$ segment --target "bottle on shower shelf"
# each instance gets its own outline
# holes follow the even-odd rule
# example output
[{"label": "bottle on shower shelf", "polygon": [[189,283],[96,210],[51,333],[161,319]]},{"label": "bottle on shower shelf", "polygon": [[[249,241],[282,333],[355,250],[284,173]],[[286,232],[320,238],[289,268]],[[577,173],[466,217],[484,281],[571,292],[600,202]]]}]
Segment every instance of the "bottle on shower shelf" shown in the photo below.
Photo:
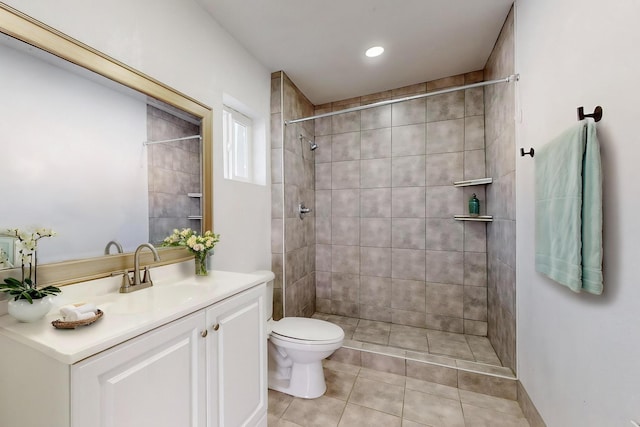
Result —
[{"label": "bottle on shower shelf", "polygon": [[478,216],[480,212],[480,202],[475,193],[473,193],[471,198],[469,200],[469,215],[472,216]]}]

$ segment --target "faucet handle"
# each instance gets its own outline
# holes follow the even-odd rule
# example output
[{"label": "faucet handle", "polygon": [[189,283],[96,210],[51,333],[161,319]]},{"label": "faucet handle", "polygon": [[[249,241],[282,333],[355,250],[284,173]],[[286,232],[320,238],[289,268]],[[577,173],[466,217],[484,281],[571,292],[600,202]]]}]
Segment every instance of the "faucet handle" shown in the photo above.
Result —
[{"label": "faucet handle", "polygon": [[144,267],[144,272],[142,282],[143,284],[147,284],[148,283],[151,287],[153,284],[151,277],[149,265]]},{"label": "faucet handle", "polygon": [[120,290],[120,292],[127,292],[128,288],[132,286],[132,280],[128,270],[126,269],[124,270],[111,273],[112,277],[120,275],[122,275],[122,284]]}]

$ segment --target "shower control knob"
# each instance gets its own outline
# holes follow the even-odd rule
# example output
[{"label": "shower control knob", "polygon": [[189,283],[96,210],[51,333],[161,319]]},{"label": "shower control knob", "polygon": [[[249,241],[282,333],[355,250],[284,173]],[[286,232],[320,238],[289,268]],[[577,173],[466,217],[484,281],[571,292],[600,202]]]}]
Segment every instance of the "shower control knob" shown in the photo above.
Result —
[{"label": "shower control knob", "polygon": [[305,208],[304,202],[303,202],[299,204],[298,209],[300,219],[301,219],[305,218],[302,216],[311,212],[311,209],[306,207]]}]

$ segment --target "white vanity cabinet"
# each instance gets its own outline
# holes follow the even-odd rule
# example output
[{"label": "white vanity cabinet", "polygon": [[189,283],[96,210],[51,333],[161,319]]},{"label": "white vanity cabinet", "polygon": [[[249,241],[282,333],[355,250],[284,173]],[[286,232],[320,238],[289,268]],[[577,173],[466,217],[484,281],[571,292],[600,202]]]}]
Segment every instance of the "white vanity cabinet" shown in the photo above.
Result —
[{"label": "white vanity cabinet", "polygon": [[[0,365],[0,375],[5,385],[0,384],[0,426],[8,427],[230,427],[267,425],[267,379],[265,307],[265,284],[260,284],[214,303],[72,364],[63,364],[0,333],[0,362],[19,366],[23,363],[33,363],[38,369],[26,370],[27,376],[21,375],[18,369]],[[39,402],[33,411],[33,401]],[[12,403],[13,392],[16,397]]]},{"label": "white vanity cabinet", "polygon": [[125,427],[149,426],[160,427],[205,427],[205,339],[200,335],[204,328],[204,311],[180,319],[71,366],[71,418],[73,427],[86,426]]}]

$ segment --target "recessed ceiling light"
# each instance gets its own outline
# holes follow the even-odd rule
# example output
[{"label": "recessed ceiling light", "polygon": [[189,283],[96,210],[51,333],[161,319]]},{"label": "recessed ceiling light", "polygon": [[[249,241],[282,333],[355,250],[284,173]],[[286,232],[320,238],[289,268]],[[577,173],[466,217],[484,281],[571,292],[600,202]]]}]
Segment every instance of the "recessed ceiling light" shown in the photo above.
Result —
[{"label": "recessed ceiling light", "polygon": [[365,53],[367,57],[376,57],[380,55],[384,52],[384,48],[380,46],[375,46],[370,48],[369,47]]}]

